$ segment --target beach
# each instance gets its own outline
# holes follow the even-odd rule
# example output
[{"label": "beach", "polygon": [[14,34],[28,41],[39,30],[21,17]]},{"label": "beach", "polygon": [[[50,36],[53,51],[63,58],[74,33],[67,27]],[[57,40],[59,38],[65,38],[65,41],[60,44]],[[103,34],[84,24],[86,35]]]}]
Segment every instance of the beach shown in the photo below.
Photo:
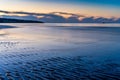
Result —
[{"label": "beach", "polygon": [[120,46],[120,42],[119,44],[120,38],[120,24],[78,24],[70,23],[64,24],[65,23],[60,24],[58,23],[50,24],[45,23],[43,24],[37,24],[39,23],[33,24],[21,24],[8,23],[4,24],[0,24],[0,79],[3,80],[119,80],[120,78]]}]

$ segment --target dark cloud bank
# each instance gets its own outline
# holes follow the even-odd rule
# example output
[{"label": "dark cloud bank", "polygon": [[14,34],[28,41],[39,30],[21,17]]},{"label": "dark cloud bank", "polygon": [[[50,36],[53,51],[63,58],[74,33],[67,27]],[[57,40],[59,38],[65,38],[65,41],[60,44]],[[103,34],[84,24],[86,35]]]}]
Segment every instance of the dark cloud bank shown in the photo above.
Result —
[{"label": "dark cloud bank", "polygon": [[[24,12],[13,12],[0,10],[0,13],[4,13],[5,14],[0,16],[3,18],[6,18],[19,19],[31,20],[35,20],[42,21],[48,23],[120,23],[120,18],[114,18],[112,17],[113,18],[98,17],[97,18],[93,16],[89,17],[88,17],[84,15],[80,15],[71,13],[59,12],[45,13],[47,14],[43,13],[38,13]],[[63,15],[70,16],[66,18],[61,15]]]}]

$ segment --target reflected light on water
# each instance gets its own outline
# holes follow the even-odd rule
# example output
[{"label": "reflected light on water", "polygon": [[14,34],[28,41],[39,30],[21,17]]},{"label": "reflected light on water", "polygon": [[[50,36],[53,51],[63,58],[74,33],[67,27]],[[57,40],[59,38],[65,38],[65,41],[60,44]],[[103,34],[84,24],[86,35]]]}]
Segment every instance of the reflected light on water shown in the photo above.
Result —
[{"label": "reflected light on water", "polygon": [[[84,78],[87,80],[95,79],[95,80],[99,79],[115,80],[119,80],[120,66],[120,34],[120,28],[111,28],[111,26],[119,26],[119,24],[67,24],[48,24],[44,23],[46,24],[5,24],[9,26],[3,26],[0,30],[0,79],[2,74],[2,79],[7,80],[11,78],[13,80],[18,80],[17,77],[21,80],[30,80],[28,79],[35,80],[40,80],[41,78],[44,80],[51,79],[55,78],[56,80],[59,78],[55,76],[59,76],[65,80],[66,78],[71,80],[80,80]],[[104,26],[100,28],[93,28],[93,26]],[[109,79],[106,78],[106,76],[110,76]],[[10,26],[12,26],[17,26],[11,28]],[[92,28],[90,27],[85,27],[88,26],[92,26]],[[109,27],[107,28],[102,28],[104,27]],[[65,27],[60,27],[60,26],[64,26]],[[110,25],[110,27],[107,26]],[[81,74],[83,75],[78,75]]]},{"label": "reflected light on water", "polygon": [[61,26],[68,27],[72,26],[75,27],[75,26],[79,27],[77,26],[82,27],[120,27],[120,26],[119,22],[118,24],[114,23],[116,24],[111,23],[107,24],[108,23],[52,23],[54,24],[50,23],[45,23],[46,26],[59,26],[63,27]]}]

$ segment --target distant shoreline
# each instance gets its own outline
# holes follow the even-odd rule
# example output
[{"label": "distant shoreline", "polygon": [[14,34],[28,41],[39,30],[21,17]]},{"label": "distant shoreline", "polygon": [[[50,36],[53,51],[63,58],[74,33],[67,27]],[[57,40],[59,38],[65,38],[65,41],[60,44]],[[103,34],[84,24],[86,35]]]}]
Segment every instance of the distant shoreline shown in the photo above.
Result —
[{"label": "distant shoreline", "polygon": [[0,18],[0,23],[44,23],[41,21],[29,20],[16,19],[12,19],[4,18]]}]

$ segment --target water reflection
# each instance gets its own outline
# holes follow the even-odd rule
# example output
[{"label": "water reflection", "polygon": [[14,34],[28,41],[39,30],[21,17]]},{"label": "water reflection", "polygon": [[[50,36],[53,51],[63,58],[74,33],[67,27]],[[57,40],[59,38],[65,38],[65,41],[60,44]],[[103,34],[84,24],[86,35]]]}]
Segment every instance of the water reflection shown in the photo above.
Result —
[{"label": "water reflection", "polygon": [[117,24],[108,23],[110,24],[105,23],[107,24],[97,23],[47,23],[43,25],[48,26],[56,26],[54,27],[59,26],[63,27],[61,26],[66,27],[77,27],[75,26],[80,27],[120,27],[120,24],[119,23]]},{"label": "water reflection", "polygon": [[[11,27],[3,28],[0,31],[0,79],[4,79],[6,80],[10,79],[21,80],[37,80],[44,79],[42,80],[57,79],[66,80],[70,79],[75,80],[87,79],[91,80],[96,79],[104,79],[108,80],[111,79],[115,80],[119,80],[120,66],[120,61],[119,63],[120,57],[120,42],[119,44],[120,38],[119,34],[120,28],[115,28],[110,26],[120,26],[119,24],[5,24],[11,26],[17,26],[14,28],[9,28]],[[97,28],[92,27],[97,25]],[[91,27],[85,27],[87,26],[93,26]],[[101,29],[100,26],[104,26]]]},{"label": "water reflection", "polygon": [[0,36],[3,36],[9,34],[3,30],[0,30]]}]

